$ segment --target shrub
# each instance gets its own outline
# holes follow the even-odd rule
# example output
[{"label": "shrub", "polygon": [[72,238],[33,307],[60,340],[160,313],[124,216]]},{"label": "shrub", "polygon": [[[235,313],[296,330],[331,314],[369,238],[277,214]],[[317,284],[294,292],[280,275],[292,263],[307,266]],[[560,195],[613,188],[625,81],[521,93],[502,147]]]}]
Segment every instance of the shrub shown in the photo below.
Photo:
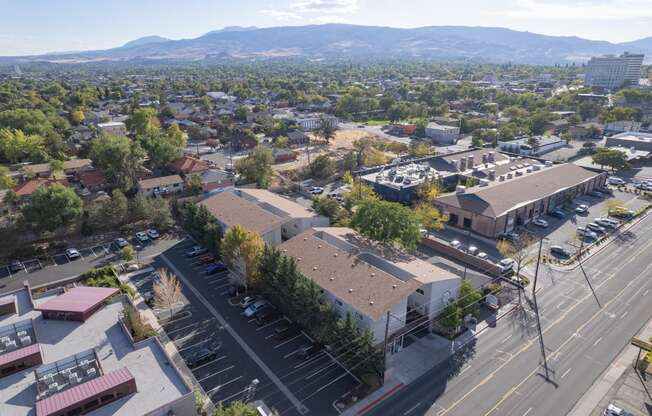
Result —
[{"label": "shrub", "polygon": [[149,323],[145,322],[140,313],[130,304],[124,304],[122,314],[123,321],[129,330],[135,342],[141,341],[151,337],[156,336],[156,332]]}]

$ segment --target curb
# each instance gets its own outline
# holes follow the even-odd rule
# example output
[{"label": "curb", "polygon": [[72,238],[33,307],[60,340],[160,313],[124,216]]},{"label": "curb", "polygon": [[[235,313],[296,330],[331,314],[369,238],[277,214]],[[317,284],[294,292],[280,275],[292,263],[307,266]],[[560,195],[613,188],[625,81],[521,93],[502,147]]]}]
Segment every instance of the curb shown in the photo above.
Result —
[{"label": "curb", "polygon": [[403,383],[399,383],[393,387],[389,390],[371,402],[355,413],[355,416],[359,416],[364,414],[383,401],[395,393],[405,385]]}]

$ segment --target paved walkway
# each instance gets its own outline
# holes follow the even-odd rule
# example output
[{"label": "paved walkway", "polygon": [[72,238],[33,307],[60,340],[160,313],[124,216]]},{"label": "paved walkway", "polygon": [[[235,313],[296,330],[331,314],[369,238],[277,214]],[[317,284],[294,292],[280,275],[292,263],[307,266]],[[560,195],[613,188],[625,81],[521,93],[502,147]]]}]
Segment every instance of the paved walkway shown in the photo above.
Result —
[{"label": "paved walkway", "polygon": [[[594,383],[591,387],[576,404],[567,416],[585,416],[593,414],[600,414],[608,404],[610,400],[607,396],[610,391],[618,382],[626,371],[632,368],[640,349],[628,344],[616,359],[598,379]],[[646,340],[652,335],[652,320],[650,320],[638,334],[639,338]]]}]

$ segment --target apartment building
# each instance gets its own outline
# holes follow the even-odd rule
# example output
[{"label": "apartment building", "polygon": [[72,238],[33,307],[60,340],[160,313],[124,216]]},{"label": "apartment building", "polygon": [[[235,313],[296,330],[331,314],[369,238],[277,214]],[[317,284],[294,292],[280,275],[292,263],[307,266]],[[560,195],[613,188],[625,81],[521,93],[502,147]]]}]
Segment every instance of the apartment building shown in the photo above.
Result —
[{"label": "apartment building", "polygon": [[626,52],[620,56],[616,56],[610,55],[602,57],[594,57],[587,63],[585,77],[585,85],[592,87],[597,87],[612,90],[620,88],[626,85],[638,85],[641,74],[641,69],[644,58],[644,54],[631,54]]},{"label": "apartment building", "polygon": [[427,137],[431,139],[435,144],[439,144],[443,145],[448,144],[455,144],[459,138],[460,130],[459,126],[453,126],[440,124],[432,122],[427,125],[425,133]]}]

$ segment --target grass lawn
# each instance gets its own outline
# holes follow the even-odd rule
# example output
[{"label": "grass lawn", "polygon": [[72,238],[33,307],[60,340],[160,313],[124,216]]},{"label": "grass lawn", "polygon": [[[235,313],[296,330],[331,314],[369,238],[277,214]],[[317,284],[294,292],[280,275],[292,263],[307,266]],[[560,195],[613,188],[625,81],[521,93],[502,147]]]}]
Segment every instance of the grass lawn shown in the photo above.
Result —
[{"label": "grass lawn", "polygon": [[389,120],[370,120],[365,123],[369,126],[382,126],[390,123]]}]

